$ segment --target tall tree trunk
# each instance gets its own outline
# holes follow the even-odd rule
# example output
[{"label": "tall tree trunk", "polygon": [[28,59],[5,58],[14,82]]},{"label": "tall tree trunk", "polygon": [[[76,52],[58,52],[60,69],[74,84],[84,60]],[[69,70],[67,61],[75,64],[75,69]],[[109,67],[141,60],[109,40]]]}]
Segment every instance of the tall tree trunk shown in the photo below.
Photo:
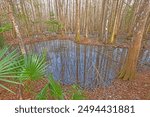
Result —
[{"label": "tall tree trunk", "polygon": [[75,41],[79,42],[80,40],[80,20],[79,15],[80,17],[79,12],[79,0],[76,0],[76,34]]},{"label": "tall tree trunk", "polygon": [[133,39],[133,43],[132,43],[128,53],[127,58],[125,64],[119,74],[119,78],[122,78],[124,80],[129,80],[133,79],[136,73],[138,61],[139,53],[140,53],[141,45],[142,41],[145,28],[146,23],[150,10],[150,1],[148,0],[143,0],[141,5],[139,9],[136,21],[136,25],[134,26]]},{"label": "tall tree trunk", "polygon": [[89,21],[89,16],[88,18],[89,14],[88,15],[89,11],[89,5],[88,1],[90,0],[86,0],[86,13],[85,26],[85,37],[88,38],[88,27],[89,23],[88,25]]},{"label": "tall tree trunk", "polygon": [[117,0],[116,9],[115,18],[112,32],[111,36],[110,43],[115,43],[117,33],[117,29],[118,25],[117,27],[118,23],[119,15],[119,10],[121,9],[118,9],[119,7],[120,0]]},{"label": "tall tree trunk", "polygon": [[103,40],[104,34],[104,28],[105,24],[104,26],[105,20],[104,22],[105,14],[105,8],[106,10],[105,6],[106,7],[105,3],[106,5],[106,0],[104,0],[102,1],[101,12],[100,25],[99,33],[98,37],[99,35],[99,41]]},{"label": "tall tree trunk", "polygon": [[17,24],[13,13],[12,2],[11,0],[7,0],[7,1],[9,8],[9,16],[12,23],[14,27],[18,41],[19,41],[19,46],[21,50],[21,52],[24,56],[26,53],[25,48],[22,37],[21,36],[18,25]]},{"label": "tall tree trunk", "polygon": [[133,16],[131,18],[128,28],[128,36],[127,34],[128,38],[129,38],[133,36],[133,29],[134,27],[137,14],[137,13],[139,9],[140,0],[135,0],[133,6],[132,10],[133,14]]},{"label": "tall tree trunk", "polygon": [[[18,41],[19,41],[19,46],[22,54],[25,55],[26,53],[25,48],[22,37],[21,36],[18,25],[17,24],[13,13],[12,2],[11,0],[7,0],[8,5],[9,9],[9,16],[12,23],[14,27]],[[19,99],[22,100],[23,99],[22,94],[22,84],[20,84],[19,87]]]}]

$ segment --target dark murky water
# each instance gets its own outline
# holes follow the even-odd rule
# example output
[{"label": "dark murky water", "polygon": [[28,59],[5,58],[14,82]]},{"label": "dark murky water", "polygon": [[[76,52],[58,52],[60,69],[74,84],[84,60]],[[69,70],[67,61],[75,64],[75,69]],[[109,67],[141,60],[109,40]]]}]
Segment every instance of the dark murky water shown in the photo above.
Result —
[{"label": "dark murky water", "polygon": [[[119,48],[100,46],[91,46],[75,44],[74,42],[70,41],[66,41],[54,40],[56,41],[43,42],[32,45],[32,50],[37,53],[41,53],[44,51],[48,52],[47,53],[47,59],[49,64],[47,70],[47,74],[52,73],[53,73],[55,79],[60,81],[65,84],[72,84],[77,83],[84,87],[89,87],[106,86],[111,84],[111,82],[116,76],[121,68],[122,65],[124,64],[128,49],[124,48]],[[144,64],[145,62],[150,63],[150,51],[146,50],[143,54],[141,59],[140,66]],[[28,45],[26,50],[30,50]]]}]

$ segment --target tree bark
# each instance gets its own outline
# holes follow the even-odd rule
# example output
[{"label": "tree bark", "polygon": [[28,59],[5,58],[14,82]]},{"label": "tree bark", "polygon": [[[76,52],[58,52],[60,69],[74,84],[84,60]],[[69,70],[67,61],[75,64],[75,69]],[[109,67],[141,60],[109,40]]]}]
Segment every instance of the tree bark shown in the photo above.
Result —
[{"label": "tree bark", "polygon": [[80,17],[79,12],[79,0],[76,0],[76,35],[75,39],[78,43],[80,40],[80,20],[79,15]]},{"label": "tree bark", "polygon": [[130,80],[134,78],[137,70],[138,59],[141,47],[143,36],[145,28],[146,23],[150,10],[150,1],[148,0],[143,0],[141,5],[139,9],[136,21],[136,25],[134,27],[133,37],[133,41],[129,50],[125,64],[119,74],[119,78],[120,78],[124,80]]},{"label": "tree bark", "polygon": [[118,9],[119,7],[120,0],[117,0],[116,9],[115,18],[112,32],[110,42],[111,44],[115,43],[116,39],[117,32],[117,28],[119,16],[119,10],[121,9]]},{"label": "tree bark", "polygon": [[[14,27],[16,34],[19,44],[19,45],[22,55],[25,55],[26,53],[25,48],[21,34],[19,30],[19,28],[17,24],[13,13],[12,2],[11,0],[7,0],[9,11],[9,16],[12,23]],[[22,94],[22,84],[20,84],[19,87],[19,99],[22,100],[23,99]]]},{"label": "tree bark", "polygon": [[9,16],[15,30],[17,38],[19,42],[19,46],[22,54],[25,55],[26,53],[24,45],[23,40],[20,33],[19,28],[17,24],[13,13],[12,2],[11,0],[7,0],[8,5],[9,9]]}]

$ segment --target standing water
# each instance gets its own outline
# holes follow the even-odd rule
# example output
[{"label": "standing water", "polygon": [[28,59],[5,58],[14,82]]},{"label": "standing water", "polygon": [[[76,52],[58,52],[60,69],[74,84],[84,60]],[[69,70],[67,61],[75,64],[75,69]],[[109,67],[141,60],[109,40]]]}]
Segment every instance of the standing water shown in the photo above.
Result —
[{"label": "standing water", "polygon": [[[102,86],[106,86],[110,85],[112,80],[116,77],[123,64],[124,64],[128,49],[126,48],[117,48],[109,46],[90,46],[77,44],[71,41],[55,40],[51,41],[38,43],[33,44],[32,47],[33,52],[40,54],[44,51],[48,52],[47,53],[47,62],[48,60],[47,74],[52,73],[55,79],[56,80],[60,81],[64,84],[78,84],[83,87],[89,87],[87,88]],[[27,46],[27,50],[29,51],[29,46]]]}]

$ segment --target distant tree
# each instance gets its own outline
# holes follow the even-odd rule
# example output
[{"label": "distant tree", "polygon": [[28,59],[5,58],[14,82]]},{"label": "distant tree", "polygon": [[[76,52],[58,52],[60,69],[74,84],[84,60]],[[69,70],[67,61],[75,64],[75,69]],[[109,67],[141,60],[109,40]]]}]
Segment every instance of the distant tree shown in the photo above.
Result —
[{"label": "distant tree", "polygon": [[86,11],[85,15],[86,13],[85,18],[86,18],[85,23],[85,37],[88,38],[88,29],[89,25],[88,27],[89,23],[89,2],[88,1],[90,0],[86,0]]},{"label": "distant tree", "polygon": [[120,6],[120,0],[117,0],[115,11],[115,17],[114,21],[113,28],[110,40],[110,43],[115,43],[116,39],[117,33],[119,22],[119,17],[121,9],[119,6]]},{"label": "distant tree", "polygon": [[[46,25],[45,22],[49,20],[53,17],[64,26],[59,31],[62,35],[66,34],[71,33],[75,34],[75,40],[78,41],[80,40],[80,36],[81,34],[87,38],[93,36],[101,42],[111,43],[115,43],[117,38],[115,37],[121,37],[119,36],[123,34],[124,39],[131,39],[133,36],[134,28],[137,15],[141,2],[141,0],[12,0],[13,12],[13,14],[17,23],[18,26],[19,24],[20,33],[22,37],[26,37],[44,34],[42,33],[45,32],[49,29],[49,25]],[[8,0],[1,0],[0,3],[0,12],[3,14],[7,14],[5,13],[6,9],[6,1]],[[12,38],[16,38],[16,34],[14,29],[10,32],[8,32],[3,35],[8,37],[7,38],[11,37]],[[149,20],[146,25],[144,36],[147,37],[148,33],[150,30],[150,20]],[[54,16],[51,15],[51,13],[54,13]],[[3,17],[2,14],[0,17]]]},{"label": "distant tree", "polygon": [[78,43],[80,40],[80,18],[79,15],[80,17],[79,12],[80,14],[79,9],[79,0],[76,0],[76,35],[75,39]]}]

